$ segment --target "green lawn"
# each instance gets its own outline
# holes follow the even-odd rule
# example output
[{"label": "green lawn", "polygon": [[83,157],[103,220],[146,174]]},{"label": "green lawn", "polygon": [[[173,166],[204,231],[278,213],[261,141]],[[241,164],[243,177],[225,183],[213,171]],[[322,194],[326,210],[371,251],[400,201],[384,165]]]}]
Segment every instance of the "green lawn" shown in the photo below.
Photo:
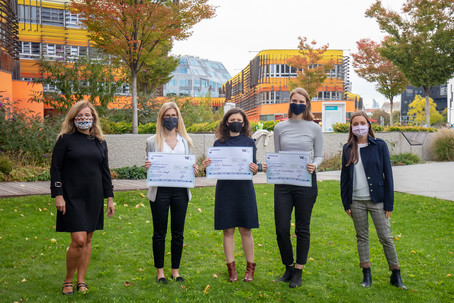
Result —
[{"label": "green lawn", "polygon": [[[355,234],[352,221],[344,212],[340,201],[338,181],[319,182],[319,196],[313,211],[310,258],[303,272],[303,286],[292,290],[287,284],[274,282],[285,270],[281,264],[274,231],[273,206],[273,187],[269,185],[256,185],[260,228],[253,231],[255,242],[257,270],[253,283],[228,283],[222,244],[222,233],[213,229],[214,188],[193,189],[193,199],[189,204],[185,233],[185,244],[180,272],[186,281],[183,285],[170,281],[168,285],[156,284],[151,248],[152,230],[151,214],[144,191],[116,193],[116,213],[113,219],[106,218],[105,229],[94,234],[92,258],[87,277],[90,291],[87,295],[76,294],[67,298],[60,293],[65,271],[65,253],[70,239],[69,234],[55,232],[55,202],[48,196],[0,199],[0,270],[0,302],[86,302],[243,302],[247,301],[288,302],[435,302],[452,302],[454,298],[454,226],[454,202],[406,194],[396,193],[395,211],[392,216],[393,234],[402,268],[403,280],[410,290],[404,291],[390,285],[386,261],[373,227],[370,228],[373,284],[371,288],[364,289],[360,285],[362,278],[356,250]],[[236,261],[240,276],[244,273],[245,263],[238,231],[236,237]],[[165,273],[170,277],[170,255],[166,255]],[[170,252],[170,243],[166,247]]]}]

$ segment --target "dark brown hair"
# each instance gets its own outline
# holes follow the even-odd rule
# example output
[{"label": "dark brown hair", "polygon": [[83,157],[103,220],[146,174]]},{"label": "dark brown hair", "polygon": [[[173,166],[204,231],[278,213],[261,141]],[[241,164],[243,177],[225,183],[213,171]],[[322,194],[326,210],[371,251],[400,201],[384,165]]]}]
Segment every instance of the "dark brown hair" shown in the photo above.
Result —
[{"label": "dark brown hair", "polygon": [[[306,101],[306,110],[303,114],[303,119],[309,121],[313,121],[314,117],[314,116],[311,112],[311,99],[308,93],[304,88],[298,87],[294,89],[290,92],[289,102],[291,103],[292,96],[295,94],[299,94],[305,97]],[[290,109],[290,105],[288,111],[288,117],[292,119],[293,113]]]},{"label": "dark brown hair", "polygon": [[368,124],[369,128],[368,135],[373,138],[375,138],[375,136],[369,119],[367,115],[364,111],[355,111],[357,112],[353,113],[350,119],[350,126],[349,131],[348,144],[351,145],[350,158],[346,166],[348,166],[352,163],[356,165],[359,160],[358,147],[358,140],[357,136],[353,134],[352,129],[352,123],[354,118],[360,116],[364,117],[366,120]]},{"label": "dark brown hair", "polygon": [[220,142],[225,142],[230,136],[228,125],[227,125],[229,117],[234,114],[240,113],[242,115],[243,119],[243,127],[240,133],[248,137],[251,137],[252,133],[251,128],[250,130],[249,122],[245,113],[242,109],[238,108],[232,108],[224,115],[216,131],[216,138],[220,140]]}]

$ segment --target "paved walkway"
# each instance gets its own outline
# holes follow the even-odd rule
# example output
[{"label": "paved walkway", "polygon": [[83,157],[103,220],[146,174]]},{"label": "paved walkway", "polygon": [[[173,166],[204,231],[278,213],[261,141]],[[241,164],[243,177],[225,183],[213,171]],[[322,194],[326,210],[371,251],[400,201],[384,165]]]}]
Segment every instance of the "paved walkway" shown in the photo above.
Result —
[{"label": "paved walkway", "polygon": [[[439,198],[454,201],[454,162],[431,162],[423,164],[393,167],[393,171],[395,191]],[[0,182],[0,198],[34,195],[45,195],[50,194],[49,181],[39,181],[37,182]],[[113,180],[115,191],[146,190],[145,180]],[[319,181],[328,180],[340,180],[340,171],[333,171],[331,172],[320,172],[316,175]],[[203,177],[198,177],[195,181],[195,187],[215,186],[216,180],[209,180]],[[254,176],[254,184],[262,184],[266,183],[266,174],[260,173]]]}]

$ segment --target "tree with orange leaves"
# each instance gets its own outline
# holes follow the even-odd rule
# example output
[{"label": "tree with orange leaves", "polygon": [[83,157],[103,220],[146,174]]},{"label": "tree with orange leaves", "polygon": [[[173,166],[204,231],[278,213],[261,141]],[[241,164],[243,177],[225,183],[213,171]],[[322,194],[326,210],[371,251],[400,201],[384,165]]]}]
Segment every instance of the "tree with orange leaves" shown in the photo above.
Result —
[{"label": "tree with orange leaves", "polygon": [[81,22],[87,27],[92,42],[105,52],[119,59],[129,70],[131,86],[133,114],[133,123],[132,132],[136,134],[138,130],[137,105],[137,76],[147,65],[154,61],[162,55],[163,46],[171,44],[174,39],[179,40],[185,39],[191,35],[191,28],[201,20],[213,17],[215,13],[215,8],[207,4],[208,0],[183,0],[179,1],[163,0],[158,1],[146,0],[72,0],[72,11],[81,15]]},{"label": "tree with orange leaves", "polygon": [[290,91],[296,87],[304,87],[311,97],[314,97],[317,93],[318,88],[319,88],[328,76],[327,73],[334,67],[334,63],[332,61],[326,62],[322,62],[323,55],[327,50],[329,45],[327,44],[319,48],[315,48],[317,43],[314,39],[312,42],[308,43],[306,37],[298,37],[299,41],[300,41],[298,47],[300,55],[294,56],[287,60],[287,64],[292,67],[297,69],[297,77],[289,82]]},{"label": "tree with orange leaves", "polygon": [[357,44],[358,52],[353,54],[353,67],[356,73],[362,78],[370,82],[376,82],[376,90],[387,98],[390,102],[390,125],[393,125],[393,97],[405,90],[408,82],[404,76],[391,61],[381,56],[378,50],[382,45],[369,39],[361,39]]}]

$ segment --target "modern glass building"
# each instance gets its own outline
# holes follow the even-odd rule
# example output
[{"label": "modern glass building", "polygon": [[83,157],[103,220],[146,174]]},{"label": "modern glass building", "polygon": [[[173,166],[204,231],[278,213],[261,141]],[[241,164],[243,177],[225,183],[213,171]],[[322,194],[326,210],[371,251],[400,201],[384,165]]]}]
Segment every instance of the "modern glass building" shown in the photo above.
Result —
[{"label": "modern glass building", "polygon": [[[410,118],[408,115],[409,108],[409,104],[413,102],[417,94],[425,98],[425,93],[422,87],[417,88],[412,86],[407,86],[406,90],[401,93],[401,123],[408,123]],[[433,86],[428,96],[433,99],[436,105],[436,110],[441,113],[442,113],[444,109],[448,107],[448,85]]]},{"label": "modern glass building", "polygon": [[200,97],[205,97],[210,96],[214,98],[219,97],[219,91],[223,84],[228,81],[231,77],[227,70],[221,62],[208,60],[190,56],[181,56],[179,65],[172,74],[172,78],[163,88],[163,96],[177,96]]}]

